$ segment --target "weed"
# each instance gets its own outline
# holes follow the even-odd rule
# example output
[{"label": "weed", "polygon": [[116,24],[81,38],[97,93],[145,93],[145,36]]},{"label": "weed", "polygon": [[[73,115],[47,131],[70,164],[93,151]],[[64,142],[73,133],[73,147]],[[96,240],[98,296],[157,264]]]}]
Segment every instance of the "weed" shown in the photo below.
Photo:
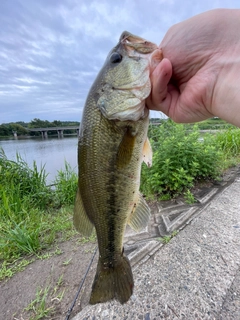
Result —
[{"label": "weed", "polygon": [[171,235],[167,235],[157,239],[158,240],[165,244],[167,244],[173,237],[177,235],[178,231],[174,230],[176,231],[173,231]]},{"label": "weed", "polygon": [[30,319],[35,320],[41,319],[46,317],[47,318],[51,315],[55,314],[54,313],[55,308],[54,306],[50,306],[50,303],[55,301],[60,302],[63,298],[65,292],[64,288],[61,292],[60,289],[61,285],[62,287],[63,281],[63,275],[61,275],[58,280],[55,286],[54,287],[49,285],[47,285],[44,289],[38,288],[37,289],[35,299],[30,302],[30,304],[23,310],[31,312],[31,316]]},{"label": "weed", "polygon": [[166,201],[171,199],[171,195],[169,194],[161,194],[159,198],[159,201]]},{"label": "weed", "polygon": [[35,314],[31,317],[29,318],[32,320],[38,320],[49,316],[53,311],[53,307],[47,307],[47,299],[49,294],[50,288],[49,286],[43,289],[39,288],[38,287],[36,294],[36,298],[33,300],[31,302],[24,310],[29,311],[31,311]]},{"label": "weed", "polygon": [[186,203],[189,204],[194,204],[196,202],[196,198],[195,200],[194,196],[189,189],[185,192],[184,193],[184,198]]},{"label": "weed", "polygon": [[65,266],[69,265],[72,259],[73,258],[70,258],[66,260],[63,262],[64,267]]},{"label": "weed", "polygon": [[57,248],[54,253],[54,254],[59,255],[63,253],[63,251],[61,249]]},{"label": "weed", "polygon": [[12,277],[15,273],[22,271],[30,264],[35,261],[35,258],[31,258],[33,259],[19,259],[11,263],[4,261],[3,262],[1,265],[0,272],[0,281],[7,278],[8,279]]},{"label": "weed", "polygon": [[59,302],[61,301],[64,295],[65,291],[65,289],[61,292],[60,292],[57,294],[58,291],[63,284],[63,275],[61,275],[58,280],[55,287],[54,288],[52,292],[52,296],[55,296],[50,300],[52,301],[57,300]]},{"label": "weed", "polygon": [[13,274],[12,268],[8,267],[10,264],[11,263],[8,263],[5,261],[4,260],[1,266],[0,273],[0,280],[2,280],[6,278],[10,278],[12,277],[14,273]]},{"label": "weed", "polygon": [[43,260],[48,259],[54,255],[54,253],[48,252],[40,255],[37,255],[37,257],[39,260]]},{"label": "weed", "polygon": [[59,301],[60,303],[63,298],[65,291],[65,289],[63,289],[63,291],[58,293],[56,297],[52,298],[51,301],[52,303],[55,299],[58,303]]},{"label": "weed", "polygon": [[97,233],[93,232],[90,237],[82,237],[77,239],[77,242],[82,243],[89,243],[87,242],[95,243],[96,241],[96,234]]},{"label": "weed", "polygon": [[63,275],[61,275],[58,280],[57,283],[57,287],[60,287],[62,285],[63,281]]},{"label": "weed", "polygon": [[49,259],[50,258],[55,255],[59,255],[63,253],[61,249],[57,248],[54,252],[47,252],[40,255],[37,255],[37,258],[41,260]]},{"label": "weed", "polygon": [[40,248],[41,247],[39,239],[39,228],[38,228],[34,230],[28,230],[26,226],[22,222],[18,224],[14,223],[13,224],[14,228],[7,228],[2,230],[3,235],[0,239],[1,240],[0,245],[4,250],[5,246],[11,247],[15,247],[15,252],[23,253],[28,254],[33,254],[37,252]]},{"label": "weed", "polygon": [[209,135],[205,135],[203,141],[200,141],[200,137],[198,127],[194,126],[190,132],[187,126],[176,124],[170,120],[164,122],[161,126],[150,128],[150,138],[153,149],[153,164],[151,168],[147,168],[143,164],[141,176],[141,190],[146,196],[155,195],[159,198],[164,199],[180,194],[185,190],[193,186],[194,182],[203,178],[214,178],[218,177],[220,173],[220,169],[222,153],[218,149],[214,138]]}]

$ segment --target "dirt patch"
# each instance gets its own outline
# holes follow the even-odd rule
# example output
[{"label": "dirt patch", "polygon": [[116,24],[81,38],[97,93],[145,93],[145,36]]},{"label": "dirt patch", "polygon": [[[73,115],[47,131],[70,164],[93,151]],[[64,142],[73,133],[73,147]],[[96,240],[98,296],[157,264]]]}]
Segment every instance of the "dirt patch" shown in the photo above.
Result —
[{"label": "dirt patch", "polygon": [[[80,244],[77,237],[76,239],[62,243],[58,245],[58,251],[61,254],[56,254],[47,259],[37,260],[27,266],[25,270],[16,274],[7,281],[2,281],[0,284],[1,291],[0,300],[0,320],[12,320],[14,319],[25,320],[33,318],[34,314],[34,310],[23,310],[30,305],[33,300],[39,299],[39,304],[33,304],[33,308],[38,309],[38,314],[46,312],[46,316],[40,319],[65,319],[67,312],[71,305],[77,292],[80,283],[85,273],[94,251],[96,244],[90,243]],[[97,257],[95,257],[94,262],[72,313],[70,319],[84,307],[88,303],[90,294],[91,283],[95,273]],[[46,295],[46,299],[44,299],[44,294]],[[44,304],[44,300],[46,300],[46,304]]]}]

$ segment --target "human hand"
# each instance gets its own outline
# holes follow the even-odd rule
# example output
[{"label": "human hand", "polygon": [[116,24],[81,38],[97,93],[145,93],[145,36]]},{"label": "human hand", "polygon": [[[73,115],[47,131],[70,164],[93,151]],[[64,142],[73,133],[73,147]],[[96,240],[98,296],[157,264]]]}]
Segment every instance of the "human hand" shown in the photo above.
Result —
[{"label": "human hand", "polygon": [[149,109],[162,111],[176,122],[195,122],[203,120],[213,116],[217,116],[229,122],[240,126],[240,35],[238,31],[240,28],[240,10],[218,9],[203,13],[171,27],[160,44],[164,58],[158,65],[151,75],[152,91],[150,96],[147,101],[147,105]]}]

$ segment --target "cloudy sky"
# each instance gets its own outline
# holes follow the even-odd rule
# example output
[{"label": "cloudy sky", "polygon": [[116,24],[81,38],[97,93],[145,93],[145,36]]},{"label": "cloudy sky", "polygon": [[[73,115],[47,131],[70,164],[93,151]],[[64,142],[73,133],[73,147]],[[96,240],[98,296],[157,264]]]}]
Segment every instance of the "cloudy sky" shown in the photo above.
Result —
[{"label": "cloudy sky", "polygon": [[80,121],[85,100],[89,89],[111,48],[116,44],[121,33],[126,30],[159,44],[162,38],[170,26],[194,15],[215,8],[240,8],[240,0],[200,0],[123,0],[119,1],[109,0],[0,0],[0,124],[9,122],[22,121],[28,122],[35,118],[52,121],[57,120],[75,120]]}]

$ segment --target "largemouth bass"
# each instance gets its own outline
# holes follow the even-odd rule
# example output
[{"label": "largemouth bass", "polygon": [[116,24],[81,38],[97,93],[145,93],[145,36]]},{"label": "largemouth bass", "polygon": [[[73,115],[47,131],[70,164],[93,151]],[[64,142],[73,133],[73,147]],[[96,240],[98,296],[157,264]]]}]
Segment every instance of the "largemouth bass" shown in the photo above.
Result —
[{"label": "largemouth bass", "polygon": [[151,69],[162,59],[161,54],[156,45],[141,38],[127,32],[123,32],[117,45],[108,55],[104,65],[92,86],[87,98],[80,127],[80,131],[78,147],[78,166],[79,172],[78,189],[74,211],[74,225],[81,234],[89,236],[95,226],[99,250],[99,259],[95,278],[93,283],[90,303],[93,304],[107,301],[115,298],[122,303],[126,303],[132,294],[134,283],[130,263],[123,251],[123,236],[127,224],[137,231],[146,226],[150,215],[150,210],[147,204],[139,192],[141,164],[144,160],[149,166],[151,162],[151,147],[147,138],[149,119],[149,112],[145,105],[145,100],[149,95],[151,90],[150,75]]}]

